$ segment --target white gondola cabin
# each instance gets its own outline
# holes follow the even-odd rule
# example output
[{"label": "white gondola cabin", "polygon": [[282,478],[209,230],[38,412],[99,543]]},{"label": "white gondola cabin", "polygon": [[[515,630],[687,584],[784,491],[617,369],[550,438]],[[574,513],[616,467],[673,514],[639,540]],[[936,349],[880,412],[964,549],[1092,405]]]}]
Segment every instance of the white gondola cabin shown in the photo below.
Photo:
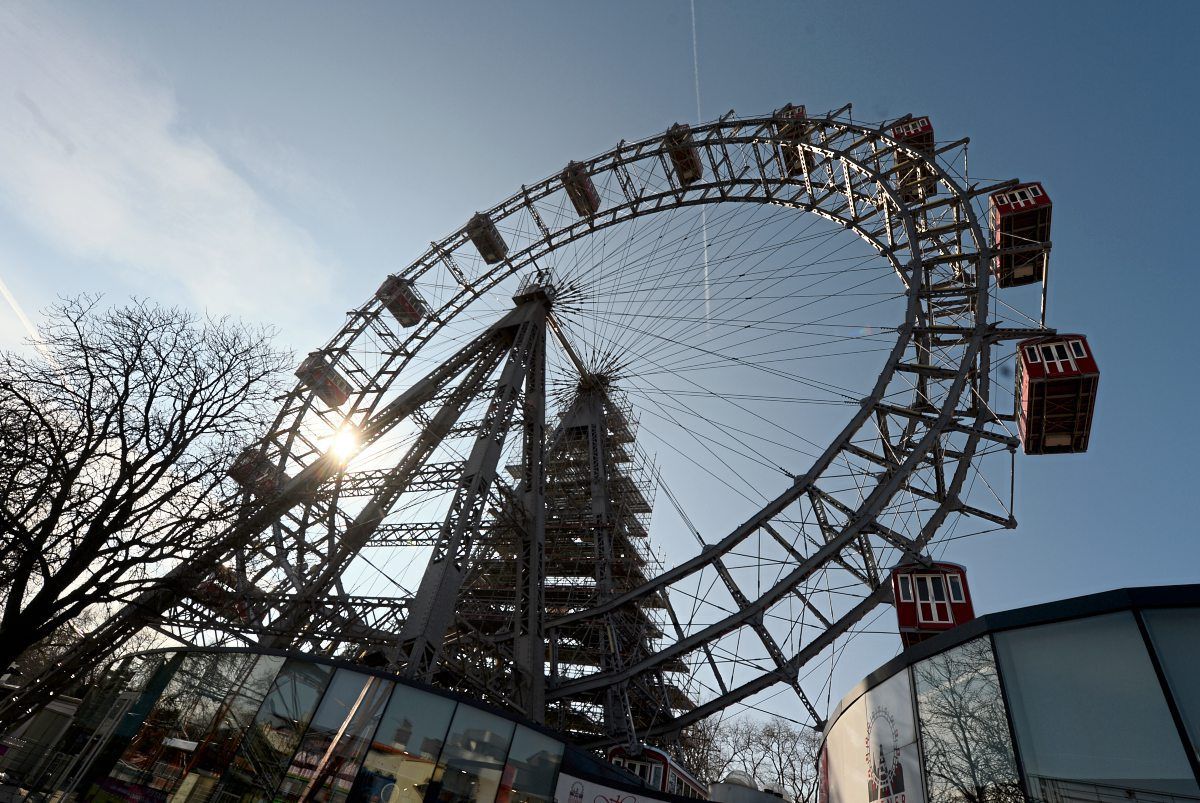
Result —
[{"label": "white gondola cabin", "polygon": [[[937,193],[937,178],[925,169],[923,161],[902,150],[897,150],[895,156],[897,184],[905,203],[920,201]],[[929,117],[925,116],[911,119],[895,126],[891,129],[892,137],[902,145],[927,157],[932,157],[935,149],[934,131]]]},{"label": "white gondola cabin", "polygon": [[278,489],[277,474],[275,467],[259,449],[249,446],[237,456],[226,472],[237,485],[260,496],[269,495]]},{"label": "white gondola cabin", "polygon": [[312,391],[330,407],[339,407],[347,401],[352,391],[351,385],[328,361],[324,355],[319,352],[311,352],[294,372],[305,387]]},{"label": "white gondola cabin", "polygon": [[805,105],[788,104],[775,112],[777,134],[782,141],[781,148],[785,175],[794,176],[802,174],[806,168],[810,173],[814,167],[814,159],[812,153],[800,146],[809,142],[809,135]]},{"label": "white gondola cabin", "polygon": [[1077,453],[1087,451],[1095,405],[1099,374],[1098,367],[1085,337],[1081,335],[1060,334],[1024,340],[1018,344],[1016,380],[1016,404],[1020,437],[1026,454]]},{"label": "white gondola cabin", "polygon": [[1034,283],[1043,281],[1046,261],[1049,252],[1052,204],[1040,182],[1030,182],[990,195],[990,221],[993,237],[993,245],[997,253],[992,266],[999,287],[1004,288]]},{"label": "white gondola cabin", "polygon": [[466,227],[466,233],[479,252],[486,263],[494,264],[503,260],[507,254],[508,246],[490,217],[482,213],[477,213],[471,218]]},{"label": "white gondola cabin", "polygon": [[915,561],[897,567],[892,571],[891,580],[899,630],[903,646],[906,648],[973,619],[974,613],[965,568],[958,564],[943,562],[920,563]]},{"label": "white gondola cabin", "polygon": [[703,168],[698,149],[692,139],[690,126],[684,124],[676,123],[669,128],[664,138],[666,147],[680,186],[686,186],[699,180],[703,175]]},{"label": "white gondola cabin", "polygon": [[428,315],[428,306],[411,281],[394,275],[389,275],[375,292],[375,296],[396,319],[402,327],[413,327]]},{"label": "white gondola cabin", "polygon": [[565,190],[577,213],[581,217],[588,217],[596,214],[600,207],[600,197],[586,168],[583,164],[571,160],[560,176]]}]

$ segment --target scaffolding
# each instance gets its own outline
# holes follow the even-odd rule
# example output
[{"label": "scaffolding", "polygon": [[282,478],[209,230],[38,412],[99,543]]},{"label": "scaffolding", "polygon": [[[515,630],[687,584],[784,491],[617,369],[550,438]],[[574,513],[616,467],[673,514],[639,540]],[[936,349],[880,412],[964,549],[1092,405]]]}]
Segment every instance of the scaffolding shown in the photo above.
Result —
[{"label": "scaffolding", "polygon": [[[643,585],[663,568],[650,548],[648,533],[657,484],[657,470],[636,442],[638,422],[626,397],[606,382],[584,381],[562,405],[556,426],[548,436],[546,456],[544,586],[545,622],[585,609]],[[546,675],[551,684],[597,671],[631,665],[655,653],[665,633],[666,598],[653,594],[615,610],[609,616],[568,625],[547,633]],[[459,602],[457,639],[461,644],[458,661],[478,637],[497,639],[512,630],[520,584],[518,555],[524,519],[513,500],[494,511],[493,526],[481,532],[480,548]],[[650,678],[642,678],[620,690],[623,719],[634,734],[694,706],[676,679],[688,669],[682,661],[674,661]],[[584,697],[556,700],[546,708],[546,724],[581,737],[613,735],[600,730],[613,718],[605,711],[607,690]],[[520,476],[521,466],[512,464],[507,470],[515,478]]]}]

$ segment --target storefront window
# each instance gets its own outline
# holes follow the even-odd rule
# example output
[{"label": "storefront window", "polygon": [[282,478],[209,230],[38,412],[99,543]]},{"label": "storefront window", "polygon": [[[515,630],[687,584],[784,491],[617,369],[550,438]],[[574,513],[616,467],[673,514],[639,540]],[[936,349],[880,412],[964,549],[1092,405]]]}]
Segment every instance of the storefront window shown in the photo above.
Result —
[{"label": "storefront window", "polygon": [[1200,757],[1200,609],[1161,609],[1144,611],[1143,616],[1175,702],[1183,718],[1192,743],[1192,749]]},{"label": "storefront window", "polygon": [[950,803],[1017,802],[1023,800],[1009,730],[1009,726],[989,640],[986,636],[966,643],[916,664],[913,671],[929,803]]},{"label": "storefront window", "polygon": [[209,731],[219,704],[233,683],[224,679],[223,660],[226,656],[202,653],[185,653],[182,662],[114,770],[113,777],[129,784],[128,795],[134,789],[147,794],[173,792],[185,774],[202,737]]},{"label": "storefront window", "polygon": [[280,672],[241,742],[232,765],[225,774],[218,799],[239,799],[244,803],[270,800],[286,771],[333,672],[332,667],[303,660],[289,659]]},{"label": "storefront window", "polygon": [[359,765],[381,716],[393,682],[343,669],[335,674],[292,761],[275,799],[281,801],[318,800],[323,801],[344,801],[349,794]]},{"label": "storefront window", "polygon": [[994,638],[1030,794],[1038,800],[1135,798],[1147,791],[1194,797],[1200,793],[1133,614],[1124,612],[1000,633]]},{"label": "storefront window", "polygon": [[[543,803],[552,800],[557,771],[564,749],[563,743],[551,737],[525,727],[517,725],[503,776],[511,785],[511,793],[506,800],[502,789],[496,803]],[[655,766],[660,773],[656,788],[661,788],[661,766]]]},{"label": "storefront window", "polygon": [[257,656],[231,653],[220,656],[222,673],[232,679],[232,693],[227,696],[214,726],[202,741],[189,771],[197,775],[198,781],[184,781],[189,787],[196,782],[206,786],[219,776],[231,763],[242,737],[250,725],[285,661],[281,656]]},{"label": "storefront window", "polygon": [[456,705],[454,701],[397,683],[348,798],[349,803],[421,803],[433,776]]},{"label": "storefront window", "polygon": [[443,768],[439,777],[434,780],[439,785],[432,799],[440,803],[494,803],[503,781],[506,788],[511,788],[512,779],[504,776],[505,760],[515,727],[513,721],[461,704],[457,710],[442,755]]},{"label": "storefront window", "polygon": [[[81,781],[85,788],[95,780],[98,789],[107,794],[123,795],[128,784],[126,779],[136,774],[136,768],[130,767],[127,760],[128,752],[137,750],[137,737],[160,698],[184,660],[184,655],[179,653],[166,653],[147,656],[145,661],[135,663],[127,691],[119,705],[128,706],[91,768]],[[140,689],[140,693],[135,693],[132,689]]]}]

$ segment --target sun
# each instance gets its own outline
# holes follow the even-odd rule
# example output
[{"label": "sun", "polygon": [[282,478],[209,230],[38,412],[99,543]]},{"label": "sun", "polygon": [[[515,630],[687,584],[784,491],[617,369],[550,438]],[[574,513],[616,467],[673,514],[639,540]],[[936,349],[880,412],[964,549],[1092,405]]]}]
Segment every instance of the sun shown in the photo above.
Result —
[{"label": "sun", "polygon": [[346,424],[336,431],[330,440],[329,451],[337,460],[344,463],[349,461],[357,452],[360,444],[358,432],[353,426]]}]

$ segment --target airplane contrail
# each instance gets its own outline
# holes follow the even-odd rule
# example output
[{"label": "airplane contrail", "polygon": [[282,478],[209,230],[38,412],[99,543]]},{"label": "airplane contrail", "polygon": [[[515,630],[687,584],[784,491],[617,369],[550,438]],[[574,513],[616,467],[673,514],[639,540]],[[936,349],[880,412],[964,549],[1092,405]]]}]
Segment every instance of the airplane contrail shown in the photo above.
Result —
[{"label": "airplane contrail", "polygon": [[0,276],[0,294],[17,317],[33,344],[47,361],[57,369],[57,364],[46,348],[36,327],[20,305],[15,296]]}]

